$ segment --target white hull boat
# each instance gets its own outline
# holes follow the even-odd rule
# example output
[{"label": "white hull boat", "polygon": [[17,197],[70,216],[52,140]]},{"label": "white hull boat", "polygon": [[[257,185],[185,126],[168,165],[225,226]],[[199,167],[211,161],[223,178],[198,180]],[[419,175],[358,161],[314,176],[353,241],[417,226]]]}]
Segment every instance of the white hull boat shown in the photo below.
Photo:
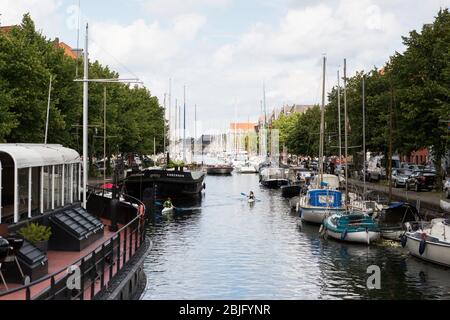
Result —
[{"label": "white hull boat", "polygon": [[174,208],[172,205],[171,207],[163,208],[162,213],[162,215],[165,215],[173,213],[174,209]]},{"label": "white hull boat", "polygon": [[325,219],[330,215],[337,212],[344,212],[344,209],[322,208],[310,208],[302,207],[301,210],[301,217],[302,221],[306,221],[306,222],[318,224],[322,224]]},{"label": "white hull boat", "polygon": [[328,236],[337,240],[342,240],[348,242],[360,243],[365,244],[369,244],[378,241],[380,237],[380,233],[379,232],[369,231],[365,231],[348,233],[344,239],[341,238],[342,234],[340,233],[334,232],[330,230],[326,230],[328,231],[326,232]]},{"label": "white hull boat", "polygon": [[448,267],[450,267],[450,220],[440,219],[434,219],[429,227],[425,228],[420,231],[406,233],[406,235],[402,240],[402,245],[406,246],[411,255],[427,261]]}]

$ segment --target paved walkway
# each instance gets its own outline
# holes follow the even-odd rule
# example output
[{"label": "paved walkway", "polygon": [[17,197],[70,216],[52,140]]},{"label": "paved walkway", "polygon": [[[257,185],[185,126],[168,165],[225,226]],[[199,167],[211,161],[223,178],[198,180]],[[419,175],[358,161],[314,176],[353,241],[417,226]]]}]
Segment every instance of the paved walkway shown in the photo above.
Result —
[{"label": "paved walkway", "polygon": [[[392,192],[394,200],[401,200],[409,202],[413,204],[417,204],[417,201],[420,200],[420,206],[425,208],[426,207],[434,211],[439,212],[443,211],[440,207],[440,200],[445,200],[445,195],[443,192],[431,191],[432,192],[426,191],[417,192],[413,191],[407,191],[406,188],[396,188],[392,187]],[[372,183],[366,182],[367,189],[381,192],[387,195],[389,194],[389,188],[386,182],[382,181],[381,183]],[[363,188],[363,182],[359,180],[353,179],[349,179],[349,183],[358,187],[359,188]]]}]

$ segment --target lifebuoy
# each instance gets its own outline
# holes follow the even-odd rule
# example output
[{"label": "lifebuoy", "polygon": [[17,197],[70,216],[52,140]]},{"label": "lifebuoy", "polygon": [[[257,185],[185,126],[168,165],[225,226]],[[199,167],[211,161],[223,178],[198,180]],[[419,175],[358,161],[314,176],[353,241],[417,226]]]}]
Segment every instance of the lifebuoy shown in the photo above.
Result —
[{"label": "lifebuoy", "polygon": [[419,245],[419,254],[422,255],[423,255],[424,251],[425,253],[426,245],[426,240],[423,239],[423,241],[422,239]]}]

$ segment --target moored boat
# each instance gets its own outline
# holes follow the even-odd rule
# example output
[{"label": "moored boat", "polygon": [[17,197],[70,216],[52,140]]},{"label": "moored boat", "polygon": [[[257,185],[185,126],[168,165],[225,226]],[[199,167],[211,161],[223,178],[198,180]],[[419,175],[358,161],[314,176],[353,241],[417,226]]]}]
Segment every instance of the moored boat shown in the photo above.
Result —
[{"label": "moored boat", "polygon": [[424,226],[418,231],[408,232],[402,238],[402,246],[406,247],[411,255],[430,262],[448,267],[450,267],[450,220],[448,219],[438,218],[431,221],[428,225]]},{"label": "moored boat", "polygon": [[325,218],[332,214],[337,212],[341,212],[345,211],[342,201],[342,194],[340,191],[327,189],[311,189],[313,190],[308,190],[307,194],[301,197],[299,203],[299,214],[302,220],[311,223],[322,224]]},{"label": "moored boat", "polygon": [[418,223],[421,219],[421,218],[416,208],[410,204],[401,202],[396,202],[390,204],[384,208],[376,218],[381,232],[382,237],[389,240],[400,241],[402,236],[408,231],[408,226],[411,226],[411,224]]},{"label": "moored boat", "polygon": [[228,165],[210,165],[206,166],[206,171],[208,175],[231,175],[234,169],[232,166]]},{"label": "moored boat", "polygon": [[205,177],[205,173],[202,171],[194,171],[184,170],[183,168],[167,169],[153,169],[151,168],[130,174],[121,183],[126,193],[140,200],[148,200],[147,195],[155,195],[156,198],[161,199],[169,197],[173,198],[178,197],[193,197],[198,196],[205,187],[204,181]]},{"label": "moored boat", "polygon": [[[76,151],[59,145],[21,144],[0,144],[0,237],[7,246],[4,256],[0,257],[0,300],[38,300],[65,299],[70,300],[119,299],[132,299],[141,294],[145,286],[145,275],[142,268],[143,261],[151,245],[145,236],[144,217],[144,206],[142,202],[127,196],[127,201],[121,201],[119,195],[113,189],[114,197],[103,196],[101,190],[95,189],[83,190],[81,180],[82,169],[80,156]],[[36,223],[36,227],[46,231],[48,240],[41,242],[35,242],[24,229]],[[66,285],[77,269],[82,280],[71,289]],[[96,265],[96,275],[104,280],[101,286],[91,279],[91,265]],[[124,277],[124,273],[133,270],[130,276]],[[81,202],[86,193],[87,203]],[[119,249],[123,254],[122,258],[117,253]]]},{"label": "moored boat", "polygon": [[377,224],[373,220],[372,218],[365,214],[361,213],[336,213],[325,219],[321,229],[328,236],[337,240],[356,243],[370,244],[380,239],[380,232]]},{"label": "moored boat", "polygon": [[264,186],[268,188],[280,188],[280,187],[288,184],[288,181],[286,173],[284,168],[270,167],[262,169],[262,170],[259,177],[260,183]]}]

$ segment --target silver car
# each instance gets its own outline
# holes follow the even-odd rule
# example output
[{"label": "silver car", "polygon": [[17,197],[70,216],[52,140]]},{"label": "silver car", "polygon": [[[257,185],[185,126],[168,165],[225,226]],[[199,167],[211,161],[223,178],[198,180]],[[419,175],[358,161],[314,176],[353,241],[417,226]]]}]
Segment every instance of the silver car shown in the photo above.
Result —
[{"label": "silver car", "polygon": [[404,187],[406,186],[406,182],[413,172],[414,171],[412,171],[408,169],[394,169],[392,172],[392,182],[395,188]]}]

